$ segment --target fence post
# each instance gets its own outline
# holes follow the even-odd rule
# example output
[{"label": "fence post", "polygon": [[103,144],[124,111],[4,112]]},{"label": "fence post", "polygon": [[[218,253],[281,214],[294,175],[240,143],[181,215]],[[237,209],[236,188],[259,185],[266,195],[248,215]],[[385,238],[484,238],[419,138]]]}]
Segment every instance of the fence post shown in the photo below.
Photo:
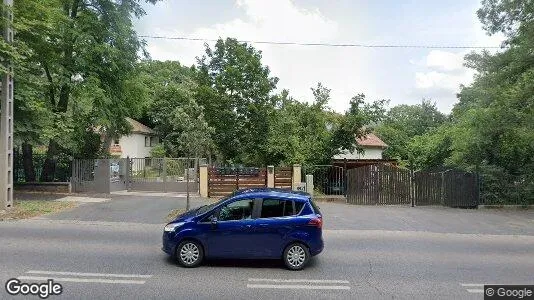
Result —
[{"label": "fence post", "polygon": [[201,197],[209,197],[208,187],[209,189],[208,180],[208,165],[205,164],[201,164],[199,168],[199,179],[200,183],[199,188],[199,193]]},{"label": "fence post", "polygon": [[446,205],[445,204],[445,172],[441,172],[441,197],[440,201],[442,206]]},{"label": "fence post", "polygon": [[314,185],[313,184],[313,175],[309,174],[307,174],[305,178],[306,178],[306,192],[310,194],[313,198]]},{"label": "fence post", "polygon": [[299,164],[295,164],[293,165],[292,180],[292,190],[297,190],[297,187],[300,185],[301,181],[301,165]]},{"label": "fence post", "polygon": [[125,165],[126,171],[125,169],[126,190],[129,192],[131,189],[130,185],[131,183],[131,161],[129,156],[127,156],[126,161],[126,167]]},{"label": "fence post", "polygon": [[239,177],[240,169],[238,166],[235,170],[236,182],[236,190],[239,190]]},{"label": "fence post", "polygon": [[163,179],[164,193],[168,192],[167,191],[167,170],[166,157],[164,157],[162,161],[163,163],[163,168],[162,166],[163,172]]},{"label": "fence post", "polygon": [[267,167],[267,187],[270,188],[274,188],[275,186],[275,181],[274,166],[270,165],[268,166]]},{"label": "fence post", "polygon": [[410,171],[410,193],[411,203],[411,207],[415,207],[415,195],[414,181],[415,183],[414,176],[414,172],[412,168]]}]

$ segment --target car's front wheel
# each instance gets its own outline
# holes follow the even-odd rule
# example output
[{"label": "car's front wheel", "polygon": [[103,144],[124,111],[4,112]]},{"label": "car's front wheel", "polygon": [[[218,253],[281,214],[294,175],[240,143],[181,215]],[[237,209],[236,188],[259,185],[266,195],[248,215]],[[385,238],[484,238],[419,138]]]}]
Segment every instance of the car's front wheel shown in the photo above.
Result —
[{"label": "car's front wheel", "polygon": [[285,250],[283,256],[284,261],[286,266],[291,270],[300,270],[304,268],[310,258],[310,254],[308,248],[304,245],[300,243],[291,243]]},{"label": "car's front wheel", "polygon": [[203,250],[201,246],[198,242],[190,240],[186,240],[181,242],[178,246],[176,250],[176,257],[179,264],[185,267],[194,267],[199,266],[203,259]]}]

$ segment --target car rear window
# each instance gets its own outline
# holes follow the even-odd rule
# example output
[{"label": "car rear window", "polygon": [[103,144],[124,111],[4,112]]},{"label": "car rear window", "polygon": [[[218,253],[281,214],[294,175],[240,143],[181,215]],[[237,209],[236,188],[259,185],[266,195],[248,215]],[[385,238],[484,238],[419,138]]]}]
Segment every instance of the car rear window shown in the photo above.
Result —
[{"label": "car rear window", "polygon": [[322,216],[322,214],[318,206],[310,199],[310,203],[313,209],[316,214],[321,214]]},{"label": "car rear window", "polygon": [[304,206],[306,204],[303,202],[299,201],[295,201],[295,214],[299,214]]},{"label": "car rear window", "polygon": [[268,218],[275,217],[290,216],[294,214],[293,209],[293,205],[291,200],[269,199],[263,199],[262,206],[261,214],[261,218]]}]

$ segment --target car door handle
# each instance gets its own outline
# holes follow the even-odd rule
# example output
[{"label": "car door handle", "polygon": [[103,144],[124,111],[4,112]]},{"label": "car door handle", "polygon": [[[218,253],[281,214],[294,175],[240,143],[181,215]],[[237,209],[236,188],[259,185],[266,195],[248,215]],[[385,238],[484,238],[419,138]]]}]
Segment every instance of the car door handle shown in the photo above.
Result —
[{"label": "car door handle", "polygon": [[259,224],[260,227],[268,227],[268,224]]}]

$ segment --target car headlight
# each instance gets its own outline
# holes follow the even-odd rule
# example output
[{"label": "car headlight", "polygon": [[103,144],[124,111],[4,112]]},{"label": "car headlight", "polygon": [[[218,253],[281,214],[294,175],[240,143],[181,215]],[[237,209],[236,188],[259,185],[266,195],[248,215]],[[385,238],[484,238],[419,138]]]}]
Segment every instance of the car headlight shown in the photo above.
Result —
[{"label": "car headlight", "polygon": [[178,228],[183,225],[184,225],[184,222],[178,222],[176,223],[172,223],[168,224],[164,227],[164,231],[167,232],[173,232]]}]

